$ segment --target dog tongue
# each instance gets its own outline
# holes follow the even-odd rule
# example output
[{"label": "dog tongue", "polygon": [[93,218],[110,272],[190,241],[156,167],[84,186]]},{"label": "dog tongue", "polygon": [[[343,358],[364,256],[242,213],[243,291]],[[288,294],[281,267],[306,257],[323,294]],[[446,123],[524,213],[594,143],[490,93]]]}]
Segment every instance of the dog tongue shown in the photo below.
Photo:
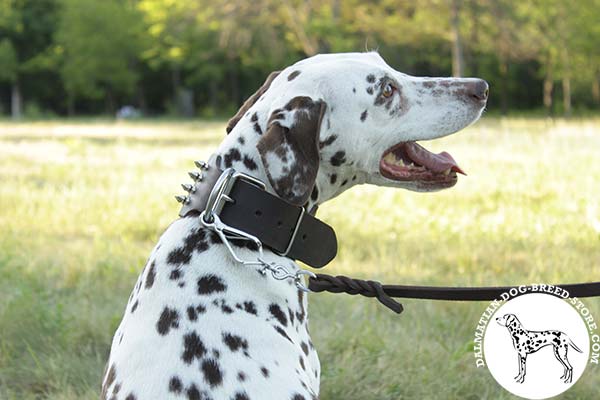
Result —
[{"label": "dog tongue", "polygon": [[415,142],[407,142],[404,147],[407,154],[411,160],[420,165],[424,166],[428,169],[436,173],[442,172],[450,168],[453,171],[466,175],[466,173],[459,167],[457,163],[450,154],[446,152],[442,152],[438,154],[433,154],[426,149]]}]

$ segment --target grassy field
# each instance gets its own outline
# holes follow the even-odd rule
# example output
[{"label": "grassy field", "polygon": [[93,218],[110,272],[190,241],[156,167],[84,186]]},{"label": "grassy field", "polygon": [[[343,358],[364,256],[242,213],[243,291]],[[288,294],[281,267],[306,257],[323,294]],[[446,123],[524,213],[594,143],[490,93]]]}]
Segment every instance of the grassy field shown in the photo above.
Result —
[{"label": "grassy field", "polygon": [[[224,135],[224,123],[108,122],[69,123],[0,123],[0,399],[96,399],[112,335],[120,319],[131,288],[159,234],[176,216],[178,208],[172,196],[179,193],[194,159],[206,158]],[[340,243],[339,257],[325,271],[403,284],[480,285],[600,280],[600,119],[559,121],[488,118],[455,136],[426,144],[430,150],[449,150],[469,174],[452,189],[432,195],[361,186],[320,207],[319,216],[336,228]],[[404,301],[406,312],[399,317],[372,300],[341,295],[317,294],[310,297],[311,332],[323,366],[321,399],[510,399],[485,369],[476,369],[471,348],[474,329],[486,303],[454,303],[423,301]],[[576,386],[561,398],[568,399],[598,399],[599,368],[589,368]],[[600,300],[586,301],[600,320]]]}]

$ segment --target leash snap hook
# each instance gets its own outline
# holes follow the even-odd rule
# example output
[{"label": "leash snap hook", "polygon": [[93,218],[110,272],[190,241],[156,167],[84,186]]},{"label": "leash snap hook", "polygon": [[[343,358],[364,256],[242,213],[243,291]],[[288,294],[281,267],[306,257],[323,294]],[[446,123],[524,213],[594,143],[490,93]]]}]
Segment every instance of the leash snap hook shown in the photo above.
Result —
[{"label": "leash snap hook", "polygon": [[307,270],[300,269],[296,271],[295,276],[294,278],[296,287],[300,290],[306,293],[309,293],[313,291],[306,285],[306,282],[303,277],[307,276],[310,278],[316,278],[316,274],[311,271]]}]

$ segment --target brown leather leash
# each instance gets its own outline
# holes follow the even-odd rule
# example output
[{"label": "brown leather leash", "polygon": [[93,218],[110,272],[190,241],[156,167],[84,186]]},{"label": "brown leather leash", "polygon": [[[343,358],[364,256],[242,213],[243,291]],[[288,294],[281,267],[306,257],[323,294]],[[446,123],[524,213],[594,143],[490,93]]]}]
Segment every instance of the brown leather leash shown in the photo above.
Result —
[{"label": "brown leather leash", "polygon": [[[346,293],[352,295],[360,295],[377,299],[384,305],[398,314],[403,311],[403,306],[393,298],[427,299],[432,300],[455,301],[492,301],[499,298],[502,294],[515,288],[517,286],[483,287],[453,287],[429,286],[383,285],[378,281],[354,279],[344,276],[334,276],[323,274],[317,274],[309,279],[309,289],[314,292]],[[600,282],[590,282],[588,283],[566,284],[553,285],[568,292],[571,297],[600,297]]]}]

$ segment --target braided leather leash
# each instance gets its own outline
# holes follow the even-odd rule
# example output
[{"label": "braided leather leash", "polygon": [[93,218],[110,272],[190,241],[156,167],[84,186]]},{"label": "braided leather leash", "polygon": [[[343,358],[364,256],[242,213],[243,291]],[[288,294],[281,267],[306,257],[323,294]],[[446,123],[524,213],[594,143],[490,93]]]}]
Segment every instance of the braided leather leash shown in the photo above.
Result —
[{"label": "braided leather leash", "polygon": [[[384,285],[376,281],[355,279],[344,276],[334,276],[323,274],[317,274],[309,279],[309,289],[316,292],[346,293],[352,295],[359,295],[376,298],[384,305],[398,314],[403,311],[403,306],[392,298],[402,298],[459,301],[492,301],[499,298],[503,294],[516,286],[494,287],[449,287],[427,286]],[[567,291],[571,297],[595,297],[600,296],[600,282],[555,285]]]}]

